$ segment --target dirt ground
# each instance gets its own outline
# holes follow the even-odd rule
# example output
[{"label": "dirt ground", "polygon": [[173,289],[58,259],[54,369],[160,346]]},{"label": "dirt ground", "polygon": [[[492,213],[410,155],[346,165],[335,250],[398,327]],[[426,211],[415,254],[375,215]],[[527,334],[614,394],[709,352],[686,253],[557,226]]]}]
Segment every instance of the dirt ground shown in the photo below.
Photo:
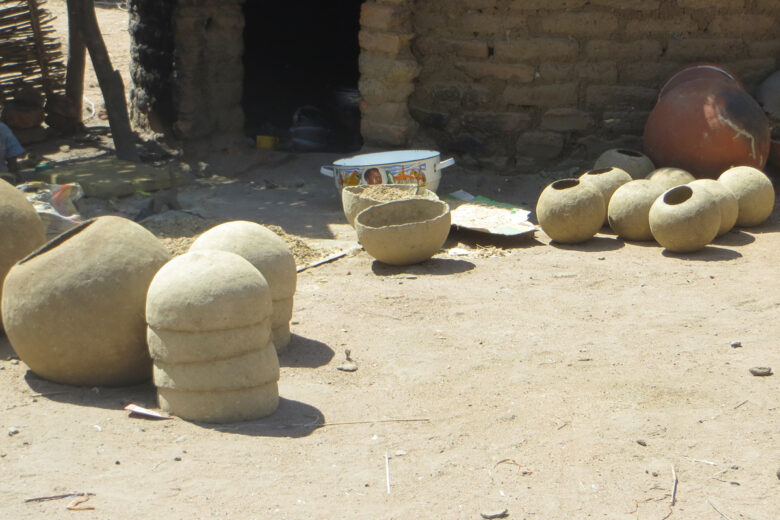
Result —
[{"label": "dirt ground", "polygon": [[[3,518],[78,518],[435,519],[474,519],[506,509],[510,519],[772,519],[780,507],[780,376],[751,376],[750,367],[769,366],[780,372],[780,280],[776,269],[780,247],[779,207],[761,227],[732,231],[699,253],[672,256],[653,243],[625,243],[606,230],[580,246],[554,246],[540,230],[534,237],[499,242],[477,235],[453,234],[441,253],[425,263],[404,268],[384,266],[361,251],[299,273],[290,346],[281,354],[280,409],[268,419],[229,425],[198,424],[181,420],[153,421],[129,417],[122,407],[131,402],[156,408],[155,388],[150,384],[127,388],[75,388],[41,380],[17,359],[5,338],[0,341],[0,506]],[[156,218],[159,234],[185,241],[207,223],[243,218],[280,227],[315,252],[300,263],[354,248],[356,236],[343,217],[336,188],[317,169],[337,157],[325,154],[291,156],[271,154],[238,177],[197,177],[179,193],[185,214],[164,213]],[[566,171],[526,177],[477,176],[457,167],[446,170],[439,193],[459,189],[530,207],[543,186]],[[90,214],[110,212],[132,216],[148,202],[141,195],[118,201],[84,205]],[[87,511],[66,511],[72,498],[27,502],[31,498],[90,492]],[[102,28],[119,29],[127,13],[100,8]],[[355,372],[338,371],[347,348],[359,369]]]}]

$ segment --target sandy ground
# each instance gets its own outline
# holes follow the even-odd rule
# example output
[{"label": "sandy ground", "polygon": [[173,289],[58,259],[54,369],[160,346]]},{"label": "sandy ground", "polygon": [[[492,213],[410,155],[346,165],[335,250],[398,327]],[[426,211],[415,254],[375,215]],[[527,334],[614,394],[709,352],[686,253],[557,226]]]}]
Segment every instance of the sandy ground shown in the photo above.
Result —
[{"label": "sandy ground", "polygon": [[[780,240],[780,208],[758,228],[733,231],[697,254],[672,256],[654,244],[624,243],[606,230],[582,246],[555,247],[542,232],[510,243],[456,233],[431,261],[404,268],[385,267],[363,252],[299,273],[290,347],[281,355],[280,408],[271,418],[219,427],[176,419],[158,422],[129,417],[122,407],[129,402],[157,407],[152,384],[128,388],[74,388],[41,380],[16,358],[5,338],[0,343],[0,500],[4,518],[159,518],[474,519],[506,509],[509,519],[597,518],[766,520],[779,517],[780,376],[754,377],[748,369],[758,365],[780,370],[780,281],[776,269]],[[179,193],[184,209],[214,220],[247,219],[278,226],[324,252],[350,249],[356,237],[342,215],[337,192],[317,168],[336,157],[324,154],[290,157],[259,164],[236,179],[217,177],[198,179]],[[517,204],[533,205],[542,186],[566,172],[523,178],[476,177],[456,167],[446,171],[440,193],[460,188]],[[85,512],[66,511],[70,498],[25,503],[26,499],[72,493],[91,493]],[[130,215],[145,203],[140,197],[118,202],[114,210]],[[338,371],[348,348],[359,369],[352,373]],[[120,11],[100,9],[101,20],[112,20]]]}]

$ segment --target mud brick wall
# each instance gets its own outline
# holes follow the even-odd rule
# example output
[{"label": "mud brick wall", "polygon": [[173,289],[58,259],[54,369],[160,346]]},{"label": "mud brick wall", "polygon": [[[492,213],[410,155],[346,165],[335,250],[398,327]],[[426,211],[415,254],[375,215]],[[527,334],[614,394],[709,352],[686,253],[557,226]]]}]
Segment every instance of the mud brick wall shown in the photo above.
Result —
[{"label": "mud brick wall", "polygon": [[369,144],[400,145],[427,142],[441,149],[490,162],[493,166],[522,168],[557,159],[597,138],[606,147],[627,135],[638,140],[661,81],[678,68],[695,61],[718,61],[740,76],[748,89],[777,69],[780,52],[780,0],[439,0],[435,1],[369,0],[363,7],[361,42],[361,90],[365,98],[363,117],[364,137]]}]

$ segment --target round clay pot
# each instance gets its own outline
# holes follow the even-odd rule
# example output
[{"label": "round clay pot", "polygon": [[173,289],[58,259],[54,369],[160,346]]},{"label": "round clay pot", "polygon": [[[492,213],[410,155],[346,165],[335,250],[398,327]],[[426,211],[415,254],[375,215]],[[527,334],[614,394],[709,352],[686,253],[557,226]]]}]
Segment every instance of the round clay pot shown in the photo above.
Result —
[{"label": "round clay pot", "polygon": [[624,149],[611,149],[602,153],[596,161],[593,168],[596,170],[611,167],[620,168],[629,174],[634,179],[645,178],[655,167],[650,159],[642,153],[634,150]]},{"label": "round clay pot", "polygon": [[342,203],[345,216],[350,225],[354,228],[354,218],[363,210],[375,205],[396,200],[404,200],[414,198],[422,198],[432,200],[438,200],[438,196],[433,192],[423,187],[403,184],[393,185],[380,184],[376,185],[367,185],[347,186],[342,191]]},{"label": "round clay pot", "polygon": [[450,208],[447,203],[438,200],[410,199],[385,203],[371,207],[358,214],[355,221],[358,240],[369,254],[377,260],[392,265],[408,265],[422,262],[430,258],[439,251],[448,236],[451,224]]},{"label": "round clay pot", "polygon": [[690,183],[696,179],[693,175],[683,169],[670,167],[663,167],[655,170],[650,173],[647,178],[652,181],[658,183],[665,190],[678,186]]},{"label": "round clay pot", "polygon": [[593,183],[571,178],[559,180],[552,183],[545,188],[540,195],[536,205],[536,214],[540,225],[545,233],[555,242],[571,244],[583,242],[593,237],[603,225],[606,205],[600,189]]},{"label": "round clay pot", "polygon": [[715,178],[722,172],[733,165],[745,165],[763,169],[768,156],[770,140],[768,119],[756,101],[741,88],[733,83],[703,79],[697,79],[682,83],[662,96],[649,115],[644,132],[644,151],[658,167],[670,166],[684,169],[698,178]]},{"label": "round clay pot", "polygon": [[[45,229],[33,205],[27,199],[25,195],[8,182],[0,180],[0,301],[2,301],[3,281],[7,273],[15,263],[40,246],[45,242]],[[1,319],[0,321],[0,331],[3,330]]]},{"label": "round clay pot", "polygon": [[730,231],[735,225],[738,214],[739,205],[735,196],[724,184],[712,179],[700,179],[689,183],[689,186],[696,187],[701,187],[709,192],[714,199],[719,209],[721,217],[721,221],[718,233],[718,237]]},{"label": "round clay pot", "polygon": [[671,252],[685,253],[700,250],[712,241],[716,236],[720,227],[721,220],[720,211],[717,203],[709,190],[701,186],[695,185],[684,185],[672,188],[660,196],[653,204],[649,213],[649,222],[652,233],[657,242]]},{"label": "round clay pot", "polygon": [[607,208],[612,195],[617,188],[626,183],[632,180],[631,176],[622,169],[615,167],[611,167],[602,169],[591,170],[581,175],[579,179],[584,182],[588,182],[597,187],[603,196],[605,205],[604,210],[604,224],[607,224]]},{"label": "round clay pot", "polygon": [[270,287],[272,301],[275,309],[279,307],[285,311],[274,311],[272,321],[272,332],[277,350],[282,350],[289,344],[290,338],[289,322],[292,316],[292,300],[297,286],[297,271],[294,256],[284,240],[272,231],[257,223],[246,221],[234,221],[219,225],[208,230],[198,237],[190,247],[190,251],[200,251],[209,249],[225,251],[237,254],[247,260],[262,273]]},{"label": "round clay pot", "polygon": [[660,184],[646,179],[637,179],[623,185],[616,190],[611,199],[608,209],[608,222],[613,231],[626,240],[641,241],[653,240],[653,236],[650,229],[648,216],[650,208],[655,201],[665,190]]},{"label": "round clay pot", "polygon": [[767,114],[775,120],[780,120],[780,70],[775,72],[768,77],[759,85],[756,96],[757,100]]},{"label": "round clay pot", "polygon": [[141,226],[127,219],[111,216],[104,216],[87,222],[60,235],[16,264],[6,276],[2,306],[3,319],[10,342],[22,360],[39,376],[59,383],[89,386],[117,386],[137,383],[148,379],[151,374],[151,361],[146,344],[145,324],[143,318],[147,289],[156,272],[171,257],[166,249],[154,235]]},{"label": "round clay pot", "polygon": [[697,80],[716,81],[728,83],[743,89],[742,83],[737,76],[719,64],[704,62],[687,65],[673,73],[662,85],[659,90],[659,98],[668,92],[689,81]]},{"label": "round clay pot", "polygon": [[720,175],[718,181],[725,185],[734,195],[738,202],[739,210],[736,222],[737,226],[745,227],[756,226],[764,222],[772,213],[775,200],[775,192],[771,180],[760,170],[746,166],[738,166],[727,170]]}]

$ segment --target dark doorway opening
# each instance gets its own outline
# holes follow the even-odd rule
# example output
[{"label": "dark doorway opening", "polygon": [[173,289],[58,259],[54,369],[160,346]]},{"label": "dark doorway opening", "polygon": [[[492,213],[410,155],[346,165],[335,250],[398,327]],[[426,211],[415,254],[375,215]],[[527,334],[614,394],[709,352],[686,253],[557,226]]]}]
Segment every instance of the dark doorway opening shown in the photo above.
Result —
[{"label": "dark doorway opening", "polygon": [[247,0],[244,7],[245,24],[244,37],[244,93],[242,103],[246,118],[245,129],[248,136],[269,135],[279,137],[282,145],[298,151],[353,151],[361,148],[358,81],[359,77],[358,59],[360,50],[358,40],[360,8],[364,0],[342,0],[338,2],[324,2],[320,0],[306,0],[270,2]]}]

